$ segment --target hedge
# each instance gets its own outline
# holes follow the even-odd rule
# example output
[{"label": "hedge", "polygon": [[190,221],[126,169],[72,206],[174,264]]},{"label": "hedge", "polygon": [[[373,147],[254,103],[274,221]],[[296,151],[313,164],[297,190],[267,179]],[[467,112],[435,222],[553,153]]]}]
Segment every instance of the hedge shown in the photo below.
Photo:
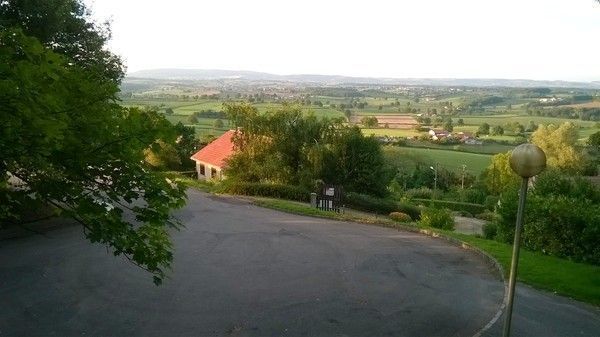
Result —
[{"label": "hedge", "polygon": [[226,182],[221,186],[220,191],[221,192],[239,195],[260,196],[307,202],[310,200],[310,191],[298,186],[279,184],[244,182]]},{"label": "hedge", "polygon": [[360,211],[371,212],[382,214],[388,214],[394,212],[400,212],[408,214],[412,219],[416,220],[420,219],[420,210],[417,206],[407,203],[398,202],[394,200],[390,199],[373,197],[368,195],[355,193],[346,193],[344,199],[345,205],[349,207]]},{"label": "hedge", "polygon": [[435,200],[433,201],[429,199],[411,199],[412,201],[416,201],[422,203],[427,206],[433,205],[435,207],[441,207],[449,209],[453,211],[458,211],[467,212],[471,214],[478,214],[483,213],[487,208],[483,205],[479,204],[459,202],[443,200]]}]

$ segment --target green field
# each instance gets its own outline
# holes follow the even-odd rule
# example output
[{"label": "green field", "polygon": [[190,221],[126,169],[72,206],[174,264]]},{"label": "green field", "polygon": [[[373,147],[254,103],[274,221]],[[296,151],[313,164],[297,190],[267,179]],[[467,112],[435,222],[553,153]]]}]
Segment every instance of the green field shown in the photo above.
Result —
[{"label": "green field", "polygon": [[362,128],[362,133],[367,136],[371,135],[378,136],[402,137],[410,137],[417,136],[420,134],[418,131],[409,129],[382,128]]},{"label": "green field", "polygon": [[462,170],[462,165],[466,165],[465,170],[471,174],[478,175],[488,167],[491,161],[492,155],[461,152],[448,150],[421,148],[400,147],[392,146],[384,146],[384,152],[388,158],[392,158],[392,160],[402,162],[405,157],[407,161],[422,161],[431,165],[437,164],[446,169],[457,172]]},{"label": "green field", "polygon": [[452,151],[457,151],[473,153],[486,154],[494,154],[507,152],[512,150],[515,146],[511,145],[507,145],[494,143],[488,143],[481,145],[453,144],[446,145],[444,144],[438,144],[429,142],[415,141],[408,141],[406,144],[407,147],[425,148],[439,149],[441,150]]},{"label": "green field", "polygon": [[453,122],[456,123],[461,117],[466,125],[480,125],[484,123],[487,123],[492,126],[497,125],[503,125],[512,122],[518,122],[525,126],[532,120],[535,124],[554,124],[558,125],[567,122],[571,122],[578,126],[585,128],[593,128],[596,122],[592,121],[584,121],[576,119],[545,117],[511,114],[507,114],[503,115],[475,116],[462,116],[453,118]]}]

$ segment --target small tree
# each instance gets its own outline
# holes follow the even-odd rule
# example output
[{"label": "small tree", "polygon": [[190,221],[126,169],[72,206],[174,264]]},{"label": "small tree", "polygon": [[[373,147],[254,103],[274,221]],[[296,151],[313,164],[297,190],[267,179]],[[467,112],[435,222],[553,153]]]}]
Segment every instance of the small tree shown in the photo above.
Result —
[{"label": "small tree", "polygon": [[213,127],[216,129],[222,129],[224,126],[224,124],[222,120],[220,119],[216,119],[213,124]]},{"label": "small tree", "polygon": [[193,114],[188,117],[188,122],[191,124],[197,124],[198,122],[198,118]]},{"label": "small tree", "polygon": [[491,133],[493,135],[502,135],[504,134],[504,130],[502,126],[497,125],[492,128]]},{"label": "small tree", "polygon": [[165,109],[165,114],[170,115],[172,115],[174,112],[172,108],[170,107],[169,107]]},{"label": "small tree", "polygon": [[485,135],[489,134],[490,130],[490,125],[487,123],[482,123],[479,127],[477,132],[480,134],[484,134]]},{"label": "small tree", "polygon": [[378,125],[378,120],[376,117],[372,116],[366,116],[361,119],[361,123],[366,127],[377,127]]},{"label": "small tree", "polygon": [[444,129],[449,132],[452,132],[453,130],[453,124],[451,119],[448,119],[444,124]]}]

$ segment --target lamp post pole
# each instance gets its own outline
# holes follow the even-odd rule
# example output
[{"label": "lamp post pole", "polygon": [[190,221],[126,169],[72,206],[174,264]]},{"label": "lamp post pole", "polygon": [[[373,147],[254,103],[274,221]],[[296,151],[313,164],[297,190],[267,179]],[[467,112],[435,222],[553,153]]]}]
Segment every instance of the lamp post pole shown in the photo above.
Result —
[{"label": "lamp post pole", "polygon": [[520,145],[513,150],[509,161],[511,169],[522,178],[519,196],[519,200],[514,237],[510,274],[509,279],[508,300],[503,332],[503,337],[509,337],[510,333],[516,280],[518,269],[518,265],[521,237],[529,178],[539,174],[546,166],[546,158],[545,154],[540,148],[535,145],[526,143]]},{"label": "lamp post pole", "polygon": [[431,200],[431,204],[433,208],[434,204],[434,201],[436,197],[437,192],[437,188],[438,170],[438,163],[435,164],[435,168],[432,166],[430,166],[430,169],[434,171],[434,187],[433,194]]},{"label": "lamp post pole", "polygon": [[529,178],[523,177],[522,180],[519,195],[519,200],[513,246],[512,257],[509,281],[508,300],[503,331],[503,336],[508,337],[510,333],[514,295],[520,248],[521,234],[523,225],[524,213]]}]

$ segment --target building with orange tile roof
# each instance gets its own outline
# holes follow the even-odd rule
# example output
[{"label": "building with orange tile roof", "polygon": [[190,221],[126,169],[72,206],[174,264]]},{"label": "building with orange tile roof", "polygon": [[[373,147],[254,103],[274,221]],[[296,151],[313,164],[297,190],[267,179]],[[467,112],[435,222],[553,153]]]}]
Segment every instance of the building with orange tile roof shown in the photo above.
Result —
[{"label": "building with orange tile roof", "polygon": [[232,138],[235,134],[235,130],[229,130],[219,137],[201,149],[190,158],[196,162],[196,170],[198,175],[198,179],[205,180],[219,180],[223,178],[223,174],[222,172],[227,163],[227,159],[234,153],[234,146]]}]

